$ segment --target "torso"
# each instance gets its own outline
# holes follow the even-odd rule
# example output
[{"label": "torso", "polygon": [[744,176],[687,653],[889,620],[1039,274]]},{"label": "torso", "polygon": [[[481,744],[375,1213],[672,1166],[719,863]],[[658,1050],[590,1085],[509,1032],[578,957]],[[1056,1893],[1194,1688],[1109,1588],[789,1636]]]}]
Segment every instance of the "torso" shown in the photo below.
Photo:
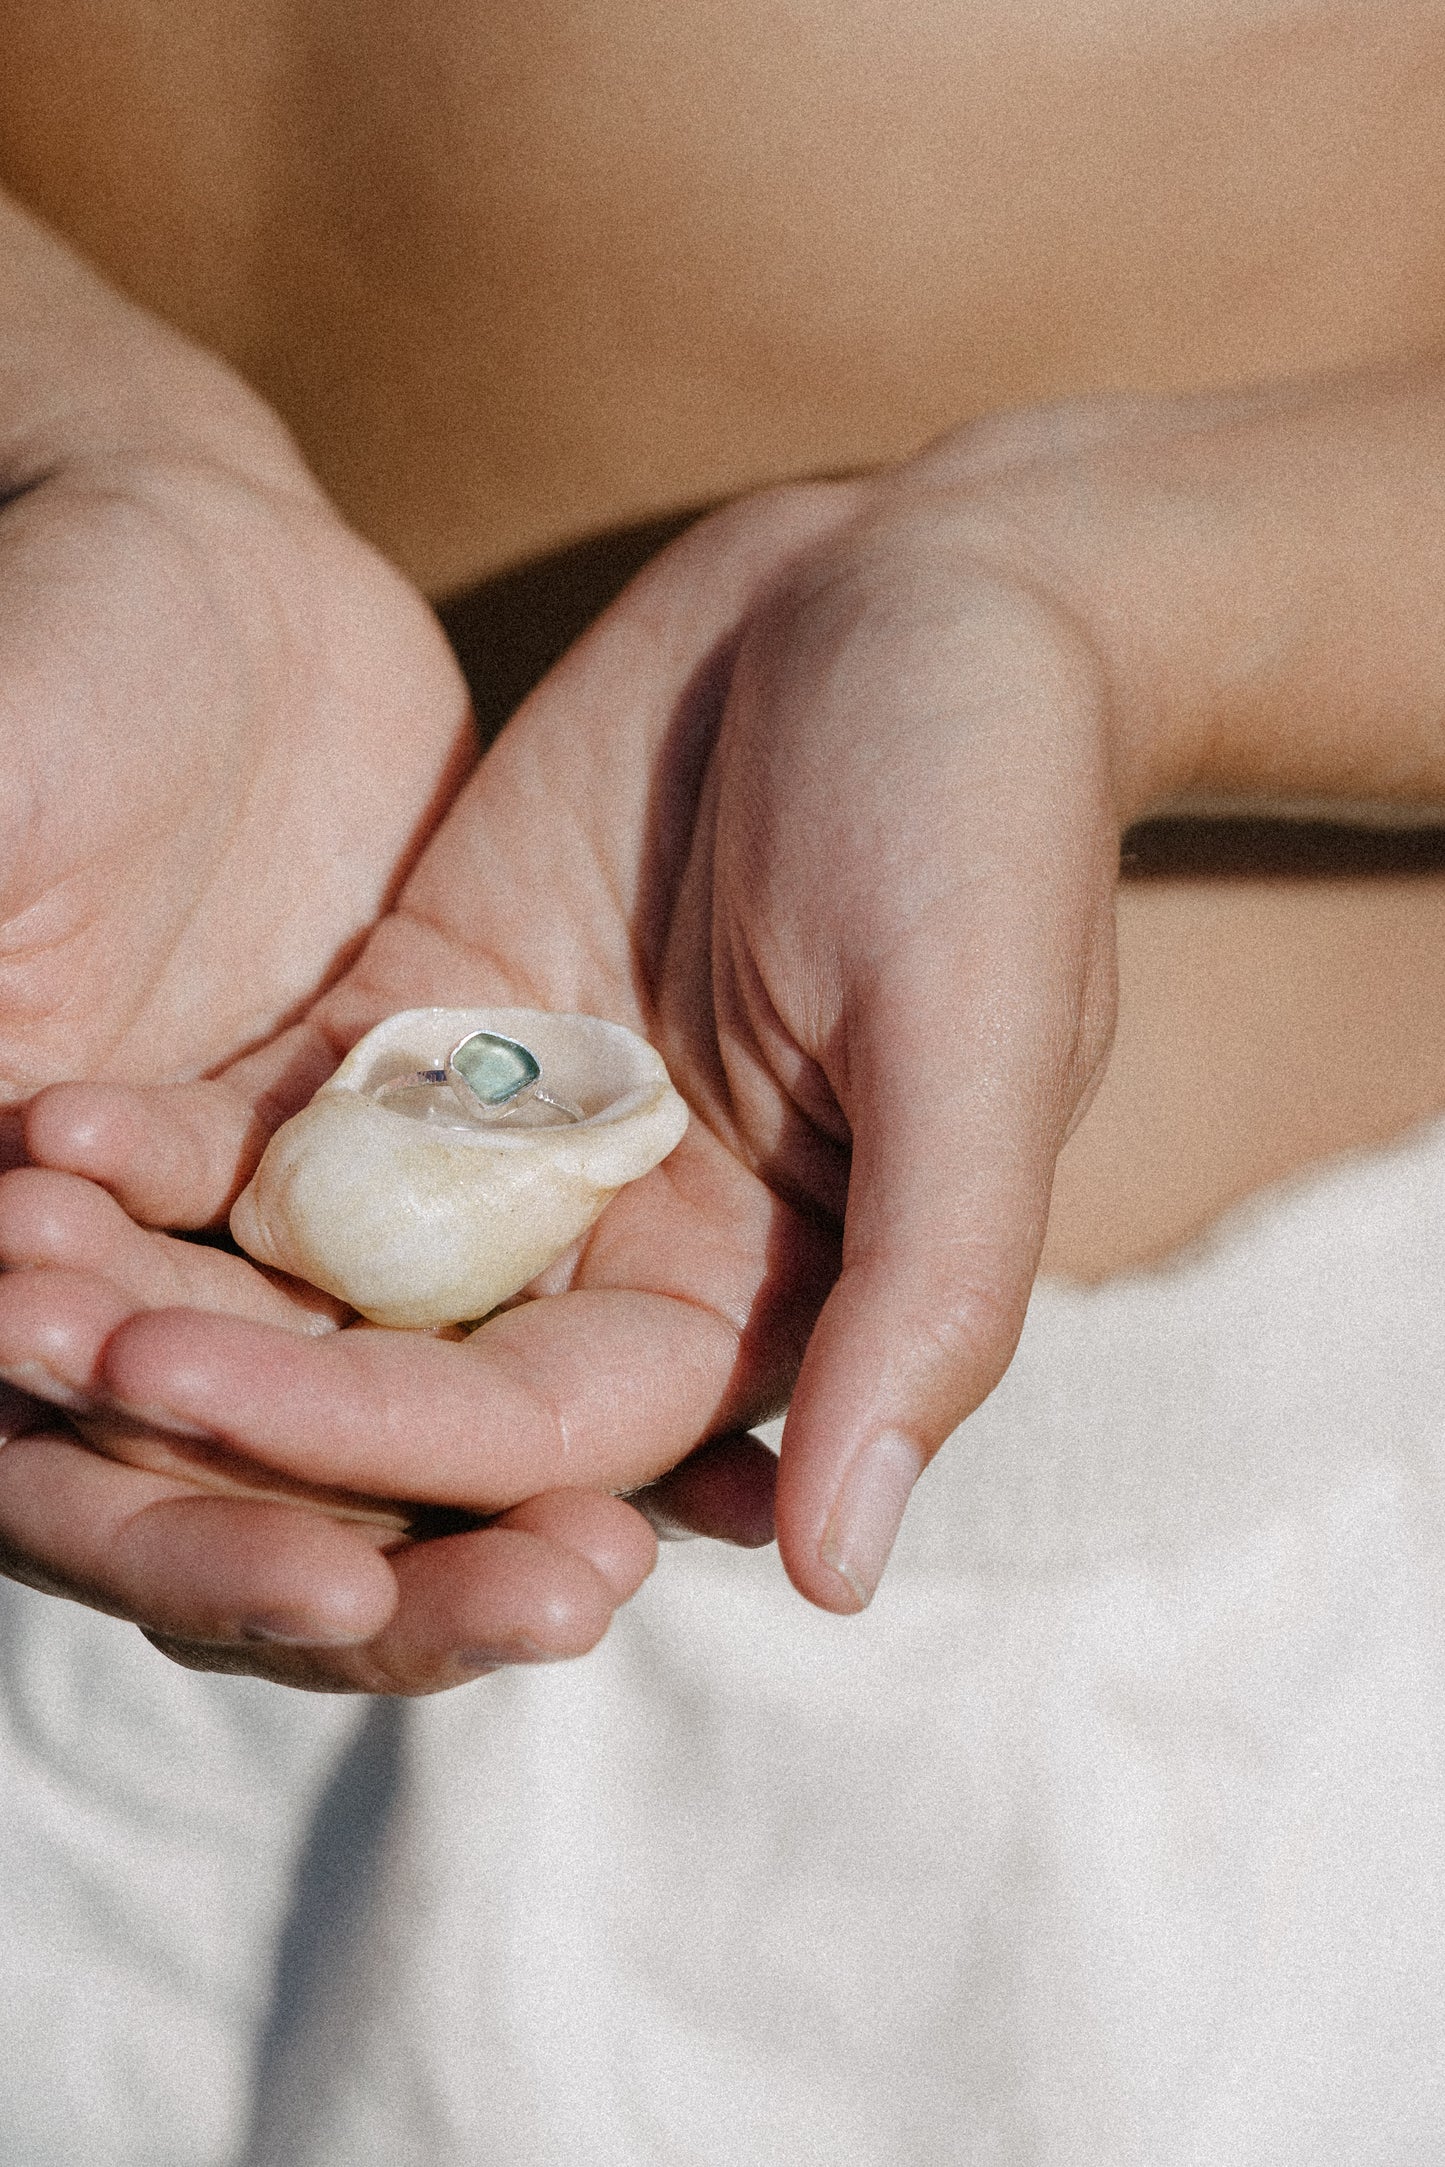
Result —
[{"label": "torso", "polygon": [[[844,0],[787,9],[755,0],[496,0],[251,0],[0,0],[0,176],[130,292],[235,361],[285,414],[344,511],[436,595],[577,537],[780,479],[882,463],[973,414],[1104,386],[1187,389],[1426,353],[1445,330],[1445,7],[1253,0],[1049,0],[1041,11],[994,0]],[[1055,1268],[1097,1274],[1168,1247],[1259,1182],[1445,1107],[1444,882],[1427,879],[1274,885],[1162,884],[1125,889],[1125,1017],[1111,1082],[1066,1155],[1050,1247]]]}]

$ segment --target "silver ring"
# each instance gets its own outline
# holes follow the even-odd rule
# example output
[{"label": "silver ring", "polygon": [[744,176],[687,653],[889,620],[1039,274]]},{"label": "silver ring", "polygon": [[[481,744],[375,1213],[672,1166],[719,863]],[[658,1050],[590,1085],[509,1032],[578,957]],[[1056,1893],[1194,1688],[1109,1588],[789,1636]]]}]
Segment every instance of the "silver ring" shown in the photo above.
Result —
[{"label": "silver ring", "polygon": [[447,1087],[470,1118],[487,1122],[501,1120],[529,1101],[540,1102],[574,1123],[585,1118],[580,1108],[543,1088],[541,1067],[533,1052],[520,1042],[497,1033],[480,1030],[467,1035],[453,1047],[444,1066],[419,1070],[380,1086],[378,1097],[418,1085]]}]

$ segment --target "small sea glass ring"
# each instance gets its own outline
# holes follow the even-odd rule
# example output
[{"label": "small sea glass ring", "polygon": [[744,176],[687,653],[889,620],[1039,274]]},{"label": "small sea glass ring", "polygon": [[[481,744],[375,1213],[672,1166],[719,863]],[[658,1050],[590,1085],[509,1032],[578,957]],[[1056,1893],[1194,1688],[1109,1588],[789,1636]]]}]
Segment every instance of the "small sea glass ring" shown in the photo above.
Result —
[{"label": "small sea glass ring", "polygon": [[446,1080],[466,1110],[483,1119],[510,1113],[530,1100],[545,1104],[573,1122],[583,1119],[581,1109],[543,1088],[541,1067],[534,1054],[522,1043],[497,1033],[477,1030],[462,1039],[450,1052],[445,1071]]},{"label": "small sea glass ring", "polygon": [[480,1030],[468,1034],[450,1051],[445,1066],[419,1070],[383,1085],[379,1097],[418,1085],[448,1087],[469,1117],[488,1122],[506,1117],[528,1102],[544,1104],[572,1123],[584,1118],[580,1108],[543,1088],[541,1065],[528,1047],[501,1034]]}]

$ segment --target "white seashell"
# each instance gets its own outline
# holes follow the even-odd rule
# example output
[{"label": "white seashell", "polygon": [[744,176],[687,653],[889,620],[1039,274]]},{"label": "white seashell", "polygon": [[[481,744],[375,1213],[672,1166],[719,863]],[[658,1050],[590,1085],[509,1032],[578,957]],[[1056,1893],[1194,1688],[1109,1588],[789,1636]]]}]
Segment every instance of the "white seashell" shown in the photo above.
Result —
[{"label": "white seashell", "polygon": [[[252,1257],[336,1295],[376,1323],[401,1328],[431,1327],[482,1317],[537,1276],[593,1224],[617,1190],[656,1166],[679,1142],[689,1117],[658,1053],[634,1032],[600,1018],[522,1010],[429,1008],[395,1014],[362,1039],[306,1107],[278,1130],[231,1214],[231,1233]],[[397,1088],[417,1071],[444,1067],[451,1048],[474,1030],[521,1040],[540,1061],[545,1090],[581,1110],[580,1121],[560,1120],[544,1107],[520,1105],[504,1121],[472,1121],[446,1087]]]}]

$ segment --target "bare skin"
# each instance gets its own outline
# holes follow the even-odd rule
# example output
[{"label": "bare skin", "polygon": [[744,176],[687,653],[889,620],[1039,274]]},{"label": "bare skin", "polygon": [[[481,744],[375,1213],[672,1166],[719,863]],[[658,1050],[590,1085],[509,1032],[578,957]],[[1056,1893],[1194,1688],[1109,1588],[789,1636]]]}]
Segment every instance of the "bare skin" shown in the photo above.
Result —
[{"label": "bare skin", "polygon": [[332,501],[430,592],[442,592],[571,536],[800,475],[878,466],[981,414],[1101,389],[1186,390],[1405,358],[1438,342],[1445,179],[1438,154],[1445,33],[1435,8],[1202,3],[1165,12],[1137,1],[895,8],[864,0],[780,16],[757,0],[563,6],[556,0],[441,0],[409,13],[387,0],[6,1],[0,8],[0,178],[132,295],[239,367],[294,428]]},{"label": "bare skin", "polygon": [[[393,5],[332,7],[277,0],[235,8],[13,0],[1,9],[0,177],[132,295],[239,367],[284,417],[343,515],[434,595],[580,533],[799,475],[875,466],[978,414],[1103,388],[1177,391],[1408,359],[1441,343],[1441,24],[1429,7],[1103,9],[879,11],[858,0],[806,24],[701,5],[655,10],[446,5],[402,21]],[[1096,1276],[1167,1247],[1264,1179],[1437,1110],[1445,1068],[1445,1014],[1420,980],[1440,910],[1434,883],[1415,882],[1363,903],[1375,945],[1367,974],[1346,942],[1329,968],[1319,936],[1335,905],[1307,887],[1254,923],[1216,889],[1125,901],[1126,1024],[1098,1119],[1075,1140],[1055,1208],[1050,1263]],[[1256,1009],[1279,1012],[1304,976],[1315,994],[1278,1045],[1293,1087],[1250,1093]],[[1172,1095],[1179,1026],[1199,1049],[1183,1098]],[[1324,1101],[1309,1084],[1327,1065],[1335,1085]],[[1187,958],[1187,1015],[1171,995]]]},{"label": "bare skin", "polygon": [[[0,377],[1,722],[8,756],[0,903],[0,1097],[13,1107],[53,1076],[185,1077],[263,1045],[342,971],[405,876],[475,757],[465,684],[421,595],[337,519],[272,415],[226,370],[119,300],[44,232],[0,202],[0,291],[10,336]],[[32,1403],[7,1396],[5,1465],[50,1528],[80,1542],[57,1577],[43,1526],[12,1526],[3,1543],[7,1571],[133,1617],[163,1637],[182,1614],[209,1642],[261,1650],[254,1667],[300,1682],[295,1637],[376,1646],[347,1682],[413,1690],[405,1658],[390,1664],[383,1631],[402,1577],[424,1589],[409,1611],[414,1643],[443,1544],[389,1566],[371,1543],[359,1558],[325,1517],[272,1504],[213,1502],[220,1547],[185,1539],[200,1502],[193,1482],[78,1455],[73,1435],[47,1443]],[[541,1499],[530,1485],[521,1518],[454,1539],[469,1562],[466,1628],[422,1664],[426,1680],[589,1647],[652,1564],[654,1536],[637,1513],[604,1497]],[[240,1299],[225,1260],[193,1257],[145,1282],[267,1315],[264,1286]],[[328,1050],[310,1047],[271,1084],[304,1094],[331,1066]],[[285,1309],[304,1331],[335,1320],[306,1299]]]},{"label": "bare skin", "polygon": [[[1006,1366],[1041,1254],[1054,1161],[1103,1074],[1115,1015],[1113,893],[1120,828],[1179,793],[1337,795],[1348,778],[1407,811],[1445,788],[1435,717],[1445,681],[1426,606],[1438,574],[1435,535],[1415,510],[1434,495],[1445,385],[1422,372],[1222,402],[1115,402],[968,433],[880,481],[778,493],[699,527],[644,576],[529,703],[464,791],[358,965],[294,1033],[220,1082],[150,1095],[75,1086],[39,1096],[26,1122],[30,1154],[58,1176],[11,1175],[0,1303],[0,1349],[11,1376],[100,1422],[150,1423],[298,1478],[491,1512],[550,1482],[633,1487],[792,1394],[779,1475],[776,1523],[787,1569],[814,1602],[851,1610],[870,1596],[913,1477]],[[169,1308],[161,1277],[136,1307],[135,1229],[100,1225],[78,1173],[108,1182],[137,1219],[204,1222],[223,1207],[254,1159],[258,1097],[277,1099],[307,1040],[335,1054],[402,999],[457,1000],[467,987],[491,997],[623,1015],[658,1040],[699,1118],[673,1161],[621,1199],[555,1281],[461,1345],[361,1329],[322,1335]],[[334,1657],[332,1677],[444,1684],[474,1591],[435,1544],[419,1608],[403,1577],[376,1647]],[[47,1516],[43,1487],[13,1446],[0,1509],[17,1549],[106,1587],[91,1515]],[[199,1555],[193,1504],[181,1554],[148,1560],[172,1589]],[[120,1259],[123,1299],[75,1269],[100,1248]],[[220,1524],[218,1586],[250,1568]],[[1389,619],[1364,609],[1372,590],[1391,594]]]},{"label": "bare skin", "polygon": [[0,203],[0,300],[11,335],[0,409],[0,725],[7,761],[0,827],[0,1102],[14,1106],[55,1075],[188,1076],[261,1041],[342,968],[398,887],[474,758],[465,686],[435,622],[415,591],[336,517],[273,417],[229,373],[121,304],[40,231]]},{"label": "bare skin", "polygon": [[[504,11],[486,24],[427,15],[429,46],[387,12],[260,12],[236,32],[246,67],[212,80],[220,29],[197,22],[193,45],[117,9],[114,38],[76,38],[57,7],[14,13],[0,151],[8,177],[137,295],[241,365],[294,425],[327,487],[355,522],[434,592],[574,531],[801,472],[876,465],[969,413],[1110,384],[1180,389],[1414,355],[1437,343],[1438,30],[1424,11],[1281,24],[1192,18],[1178,32],[1132,19],[1031,26],[922,15],[903,34],[854,11],[826,44],[783,55],[692,9],[672,19],[668,45],[625,15],[594,27]],[[1250,917],[1218,889],[1126,911],[1124,1052],[1065,1155],[1046,1260],[1094,1276],[1169,1246],[1261,1181],[1434,1109],[1444,1065],[1427,986],[1437,894],[1417,883],[1361,902],[1372,969],[1359,980],[1360,942],[1321,938],[1338,894]],[[1301,670],[1273,689],[1243,669],[1264,707],[1241,704],[1235,755],[1204,775],[1188,757],[1132,778],[1064,857],[1098,871],[1124,818],[1201,782],[1223,793],[1393,798],[1422,812],[1445,799],[1445,781],[1390,736],[1413,712],[1402,696],[1375,737],[1334,759],[1313,726],[1322,678]],[[890,1413],[926,1452],[997,1371],[1039,1250],[1053,1150],[1095,1083],[1112,1016],[1069,970],[1054,995],[1089,1024],[1033,1104],[1030,1150],[1015,1165],[993,1327],[900,1384]],[[815,1599],[852,1603],[816,1547],[841,1464],[877,1411],[842,1364],[830,1444],[805,1380],[780,1510],[789,1565]],[[1285,1087],[1242,1093],[1264,1043],[1241,991],[1288,986],[1309,957],[1316,996],[1272,1042]],[[1188,1010],[1203,1058],[1184,1078],[1169,1020],[1180,958],[1203,956]],[[736,1157],[737,1125],[694,1042],[693,1092]],[[1100,954],[1093,873],[1064,911],[1086,957]],[[1306,594],[1263,613],[1266,629],[1323,631]],[[1396,576],[1367,548],[1357,606],[1376,611]],[[67,1067],[61,1033],[16,1080],[22,1087]],[[216,1060],[251,1036],[229,1016],[209,1044]],[[1293,164],[1261,154],[1288,112]],[[73,1165],[77,1150],[55,1135],[36,1155]],[[876,1333],[893,1345],[897,1303],[882,1303]],[[878,135],[878,158],[859,158],[859,124]],[[1327,1057],[1333,1082],[1324,1104],[1310,1083]],[[102,163],[125,140],[125,185]],[[1237,639],[1224,656],[1237,675],[1251,650]],[[117,1161],[80,1166],[124,1185]],[[666,1464],[631,1440],[635,1469]],[[1107,605],[1089,633],[1108,649]],[[1115,567],[1132,597],[1139,564]],[[1266,756],[1236,757],[1253,731]],[[410,842],[378,873],[398,877]],[[707,1421],[732,1418],[719,1390]]]}]

